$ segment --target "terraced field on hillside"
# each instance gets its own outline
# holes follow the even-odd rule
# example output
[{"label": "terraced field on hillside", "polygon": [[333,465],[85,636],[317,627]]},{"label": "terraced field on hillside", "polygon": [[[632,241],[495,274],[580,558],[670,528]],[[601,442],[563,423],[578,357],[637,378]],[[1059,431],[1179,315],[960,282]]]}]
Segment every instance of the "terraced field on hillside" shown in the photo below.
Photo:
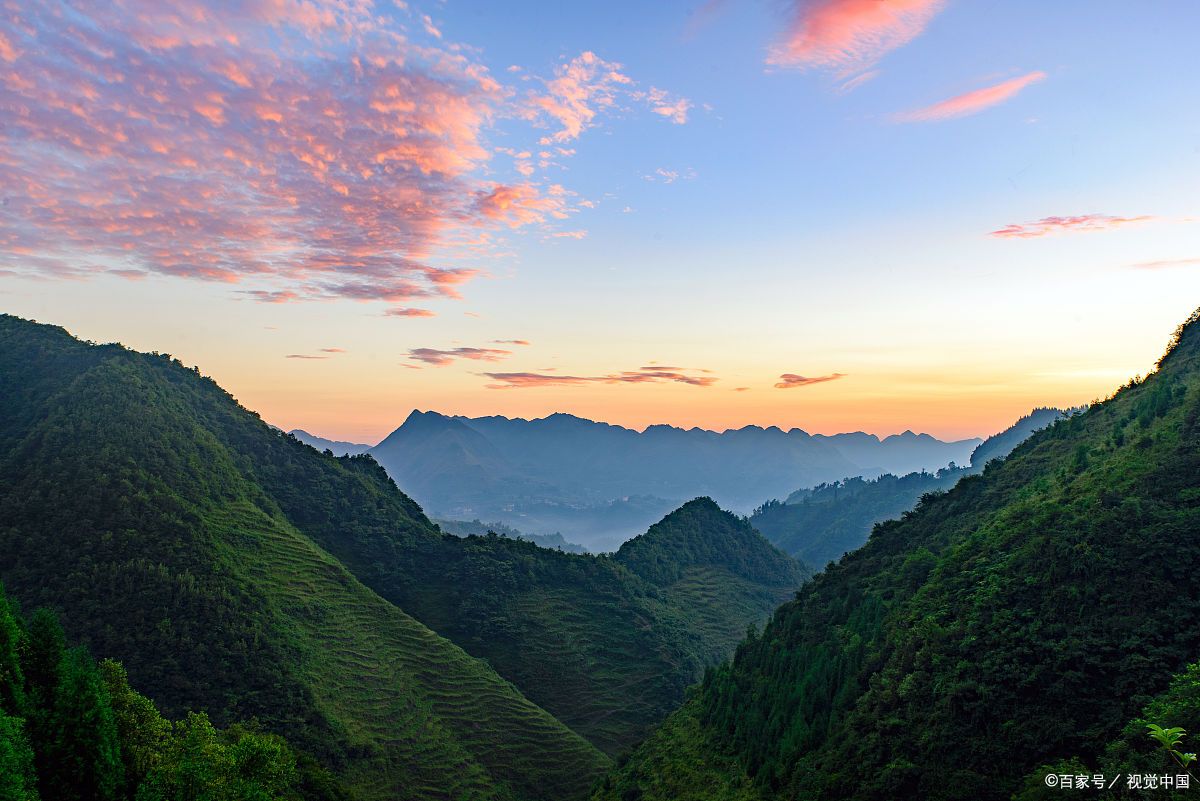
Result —
[{"label": "terraced field on hillside", "polygon": [[307,677],[321,711],[344,730],[350,748],[361,755],[348,779],[363,798],[418,797],[468,799],[516,798],[553,800],[583,797],[609,761],[596,749],[498,677],[488,667],[371,592],[334,559],[286,523],[245,502],[224,509],[216,521],[236,543],[228,550],[229,564],[266,594],[288,637],[303,657],[298,671]]}]

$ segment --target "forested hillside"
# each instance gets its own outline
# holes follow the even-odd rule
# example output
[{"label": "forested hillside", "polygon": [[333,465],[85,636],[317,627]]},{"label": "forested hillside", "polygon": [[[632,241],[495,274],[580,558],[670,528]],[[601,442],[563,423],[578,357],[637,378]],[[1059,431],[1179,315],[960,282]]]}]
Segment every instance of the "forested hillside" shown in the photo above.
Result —
[{"label": "forested hillside", "polygon": [[[571,554],[544,549],[526,541],[486,536],[428,538],[411,547],[391,540],[385,532],[373,537],[343,537],[332,518],[328,530],[317,533],[318,540],[372,588],[472,654],[484,658],[530,698],[611,755],[634,743],[681,702],[685,688],[700,677],[704,668],[729,654],[748,624],[760,621],[797,590],[807,574],[799,564],[775,549],[756,532],[708,500],[689,503],[634,541],[640,553],[655,554],[662,572],[646,569],[623,549],[614,557]],[[705,560],[705,554],[721,553],[725,567]],[[378,480],[388,481],[377,466]]]},{"label": "forested hillside", "polygon": [[[674,709],[705,667],[728,654],[744,629],[793,594],[805,576],[800,566],[710,502],[685,514],[688,549],[674,556],[686,580],[660,581],[640,575],[615,558],[562,553],[504,537],[457,537],[439,532],[369,455],[333,458],[269,427],[210,381],[166,356],[78,342],[63,331],[5,316],[0,328],[0,576],[23,605],[56,608],[70,637],[126,664],[133,682],[172,717],[203,709],[219,727],[254,716],[332,768],[365,798],[391,796],[401,785],[415,798],[449,792],[457,797],[578,798],[609,762],[595,746],[615,754]],[[675,541],[652,550],[670,563]],[[728,565],[700,558],[720,552]]]},{"label": "forested hillside", "polygon": [[808,564],[820,567],[865,544],[873,525],[900,516],[914,507],[924,494],[949,490],[963,477],[979,471],[992,459],[1004,458],[1030,435],[1060,419],[1066,412],[1051,408],[1038,408],[982,443],[971,454],[970,465],[963,466],[950,465],[934,472],[917,471],[900,476],[889,473],[869,480],[858,476],[795,491],[784,502],[768,501],[754,511],[749,522],[779,548]]},{"label": "forested hillside", "polygon": [[58,329],[0,317],[0,577],[23,606],[55,609],[71,639],[85,643],[98,658],[117,658],[127,666],[131,682],[175,719],[192,710],[207,712],[218,726],[253,717],[331,767],[363,798],[409,797],[544,798],[578,797],[607,762],[597,750],[475,659],[373,593],[307,535],[338,518],[337,536],[369,539],[385,528],[392,543],[431,539],[429,525],[413,503],[396,491],[381,494],[372,478],[380,470],[368,458],[329,458],[268,427],[209,381],[164,356],[137,354],[116,346],[89,347]]},{"label": "forested hillside", "polygon": [[[1196,681],[1185,679],[1173,704],[1151,704],[1200,652],[1200,348],[1200,311],[1181,326],[1155,374],[1124,386],[1115,396],[1033,435],[1007,458],[963,479],[950,492],[926,498],[913,513],[877,527],[867,544],[818,575],[757,634],[742,642],[733,661],[709,672],[694,697],[607,781],[597,798],[699,798],[1008,799],[1039,767],[1074,757],[1095,768],[1109,743],[1124,738],[1142,749],[1147,745],[1127,727],[1148,709],[1164,726],[1195,725]],[[1157,755],[1141,772],[1162,766]]]}]

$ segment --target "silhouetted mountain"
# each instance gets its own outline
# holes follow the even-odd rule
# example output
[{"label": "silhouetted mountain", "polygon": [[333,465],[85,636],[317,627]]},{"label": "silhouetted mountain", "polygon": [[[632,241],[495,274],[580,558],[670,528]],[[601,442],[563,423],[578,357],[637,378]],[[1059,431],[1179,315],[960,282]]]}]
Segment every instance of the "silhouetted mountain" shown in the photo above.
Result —
[{"label": "silhouetted mountain", "polygon": [[311,434],[301,429],[294,429],[287,432],[297,439],[321,451],[330,450],[335,456],[356,455],[369,451],[372,446],[363,444],[342,441],[330,440]]},{"label": "silhouetted mountain", "polygon": [[722,432],[654,425],[641,432],[560,413],[533,420],[499,417],[449,417],[432,412],[416,412],[372,452],[401,486],[437,517],[501,520],[531,534],[561,533],[593,550],[612,549],[687,498],[705,494],[726,508],[747,512],[765,496],[784,494],[798,486],[911,465],[935,469],[955,460],[965,462],[979,439],[945,443],[927,435],[907,433],[881,439],[865,434],[812,436],[801,430],[750,426]]},{"label": "silhouetted mountain", "polygon": [[526,534],[510,526],[497,522],[485,524],[477,519],[469,521],[439,520],[433,521],[444,531],[459,537],[474,536],[486,536],[491,533],[510,538],[530,541],[541,547],[572,553],[588,553],[583,546],[565,540],[560,533],[546,535]]}]

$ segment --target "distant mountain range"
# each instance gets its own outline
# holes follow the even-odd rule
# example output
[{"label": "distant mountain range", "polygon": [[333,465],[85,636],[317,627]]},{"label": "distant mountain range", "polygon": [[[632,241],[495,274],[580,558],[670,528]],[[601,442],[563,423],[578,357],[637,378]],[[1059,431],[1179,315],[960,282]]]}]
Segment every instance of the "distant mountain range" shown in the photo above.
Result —
[{"label": "distant mountain range", "polygon": [[845,478],[938,469],[953,462],[966,463],[981,440],[976,438],[947,442],[909,431],[883,438],[861,432],[814,436],[800,429],[750,426],[719,432],[654,424],[642,432],[560,413],[533,420],[495,416],[472,418],[414,410],[402,425],[375,447],[322,439],[299,429],[291,432],[296,438],[337,455],[371,452],[398,484],[436,518],[500,520],[530,534],[546,535],[558,533],[593,550],[611,550],[689,498],[705,494],[723,507],[746,513],[767,498],[783,497],[796,488]]}]

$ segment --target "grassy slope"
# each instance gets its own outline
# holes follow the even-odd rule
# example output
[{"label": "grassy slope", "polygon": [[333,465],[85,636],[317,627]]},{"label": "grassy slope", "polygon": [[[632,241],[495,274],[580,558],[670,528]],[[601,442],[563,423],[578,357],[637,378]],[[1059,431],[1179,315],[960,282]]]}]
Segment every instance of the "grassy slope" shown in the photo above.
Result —
[{"label": "grassy slope", "polygon": [[[682,785],[704,786],[715,759],[737,765],[709,798],[732,799],[748,776],[759,794],[781,798],[1007,798],[1037,765],[1103,747],[1200,649],[1200,540],[1200,324],[1193,319],[1157,373],[1086,412],[1035,435],[1008,458],[874,532],[868,544],[821,574],[775,616],[762,637],[742,643],[733,665],[713,672],[680,716],[702,720],[699,732],[673,738],[670,725],[608,781],[598,798],[676,798]],[[635,766],[657,761],[672,765],[672,787]],[[696,754],[714,754],[680,773],[677,762],[694,762]]]},{"label": "grassy slope", "polygon": [[[633,744],[681,703],[685,688],[699,678],[704,668],[726,657],[751,622],[759,622],[805,580],[803,569],[733,517],[708,500],[689,504],[635,540],[672,568],[670,575],[638,574],[626,566],[620,553],[614,558],[551,552],[520,541],[489,537],[445,538],[401,551],[378,539],[368,542],[330,541],[327,546],[373,588],[470,652],[485,659],[535,701],[612,755]],[[701,559],[669,536],[681,524],[699,543],[706,543],[733,568]],[[739,558],[757,566],[758,572],[737,567]]]},{"label": "grassy slope", "polygon": [[[211,384],[161,357],[84,346],[57,330],[0,317],[0,372],[4,402],[0,442],[0,576],[24,604],[59,607],[68,630],[96,653],[126,661],[132,678],[167,709],[208,708],[218,721],[254,715],[340,769],[366,798],[578,798],[607,762],[600,753],[490,670],[370,591],[280,513],[279,505],[252,479],[269,471],[269,459],[247,471],[246,454],[221,440],[235,437],[208,417],[214,408],[235,407]],[[303,468],[353,501],[358,468],[348,461],[330,459],[275,433],[241,410],[237,436],[257,435],[269,456],[299,452]],[[415,516],[401,534],[415,537],[425,524]]]}]

